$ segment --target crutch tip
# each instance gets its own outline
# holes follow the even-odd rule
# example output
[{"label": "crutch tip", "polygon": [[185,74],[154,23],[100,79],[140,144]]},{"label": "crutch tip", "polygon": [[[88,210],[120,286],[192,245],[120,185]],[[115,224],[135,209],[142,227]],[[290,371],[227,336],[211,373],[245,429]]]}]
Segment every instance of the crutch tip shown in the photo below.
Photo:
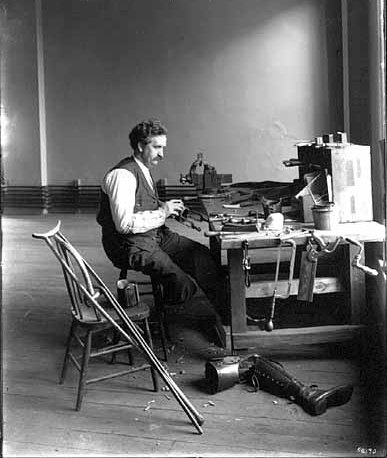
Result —
[{"label": "crutch tip", "polygon": [[203,429],[199,426],[198,425],[197,430],[198,434],[201,435],[203,434]]}]

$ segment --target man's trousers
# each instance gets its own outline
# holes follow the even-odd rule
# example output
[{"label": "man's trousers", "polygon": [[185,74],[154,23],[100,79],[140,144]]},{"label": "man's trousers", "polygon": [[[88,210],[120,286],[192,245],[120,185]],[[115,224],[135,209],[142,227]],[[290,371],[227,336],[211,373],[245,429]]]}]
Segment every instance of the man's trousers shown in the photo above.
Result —
[{"label": "man's trousers", "polygon": [[136,237],[132,236],[129,243],[125,243],[125,239],[121,240],[118,247],[117,242],[109,237],[103,237],[103,245],[108,256],[116,267],[139,271],[151,276],[162,285],[164,299],[167,303],[180,304],[189,301],[197,291],[197,285],[201,288],[224,322],[228,319],[227,308],[227,302],[226,283],[220,267],[214,260],[208,248],[202,244],[178,234],[165,226],[158,229],[156,237],[150,237],[146,244],[142,235],[140,244],[135,243]]}]

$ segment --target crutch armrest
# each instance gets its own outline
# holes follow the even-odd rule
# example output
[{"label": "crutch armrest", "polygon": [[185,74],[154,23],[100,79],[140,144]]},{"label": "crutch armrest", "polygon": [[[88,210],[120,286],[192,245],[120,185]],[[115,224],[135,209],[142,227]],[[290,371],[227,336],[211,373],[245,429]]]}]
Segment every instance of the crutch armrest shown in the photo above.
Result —
[{"label": "crutch armrest", "polygon": [[53,236],[58,232],[59,232],[61,224],[61,223],[60,219],[57,224],[54,228],[49,231],[45,233],[33,233],[32,236],[33,238],[37,238],[42,239],[49,238]]}]

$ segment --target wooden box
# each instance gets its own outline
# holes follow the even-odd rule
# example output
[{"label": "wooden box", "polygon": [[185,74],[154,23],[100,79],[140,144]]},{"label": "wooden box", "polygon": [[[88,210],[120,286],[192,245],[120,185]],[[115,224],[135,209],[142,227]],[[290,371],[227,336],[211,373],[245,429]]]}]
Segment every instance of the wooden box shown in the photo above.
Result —
[{"label": "wooden box", "polygon": [[371,164],[370,147],[365,145],[357,145],[349,143],[336,143],[332,144],[325,144],[319,147],[315,145],[298,146],[298,158],[303,165],[300,168],[300,179],[312,170],[316,172],[327,173],[331,176],[332,191],[332,195],[338,214],[340,222],[348,222],[369,221],[373,220],[372,195]]}]

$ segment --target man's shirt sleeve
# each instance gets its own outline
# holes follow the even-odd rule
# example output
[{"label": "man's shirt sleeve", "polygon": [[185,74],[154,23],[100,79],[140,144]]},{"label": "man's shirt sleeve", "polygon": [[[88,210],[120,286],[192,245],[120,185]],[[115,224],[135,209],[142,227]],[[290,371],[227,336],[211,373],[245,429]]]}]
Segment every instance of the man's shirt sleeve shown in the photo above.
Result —
[{"label": "man's shirt sleeve", "polygon": [[113,221],[118,232],[123,234],[130,233],[143,233],[161,226],[165,223],[165,212],[161,207],[157,210],[151,211],[134,212],[136,188],[137,184],[134,174],[127,170],[123,169],[116,169],[107,173],[102,184],[102,190],[108,195]]}]

